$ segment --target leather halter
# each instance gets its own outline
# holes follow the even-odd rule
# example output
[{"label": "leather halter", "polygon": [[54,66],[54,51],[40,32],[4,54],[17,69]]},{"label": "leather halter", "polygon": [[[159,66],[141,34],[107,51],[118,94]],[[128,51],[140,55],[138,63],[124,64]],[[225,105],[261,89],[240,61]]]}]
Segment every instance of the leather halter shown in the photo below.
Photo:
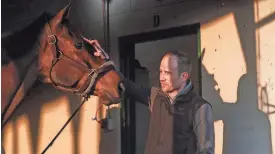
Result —
[{"label": "leather halter", "polygon": [[[107,59],[108,61],[104,63],[100,66],[97,68],[93,68],[91,69],[83,65],[71,58],[63,54],[63,53],[58,47],[58,40],[56,36],[53,33],[49,24],[48,22],[49,29],[50,31],[50,35],[48,35],[47,40],[49,44],[54,45],[55,49],[52,50],[53,57],[52,64],[49,74],[50,79],[52,83],[55,87],[63,90],[66,91],[72,92],[83,97],[87,98],[89,93],[95,85],[96,81],[97,78],[99,74],[110,71],[110,70],[115,69],[115,65],[114,62]],[[80,87],[79,89],[69,87],[65,85],[57,84],[52,76],[52,70],[57,62],[61,59],[61,58],[65,60],[66,60],[66,62],[70,63],[76,67],[77,67],[82,70],[86,72],[85,73],[82,78],[83,79],[84,77],[84,84],[83,82],[79,82],[79,84],[83,83]]]}]

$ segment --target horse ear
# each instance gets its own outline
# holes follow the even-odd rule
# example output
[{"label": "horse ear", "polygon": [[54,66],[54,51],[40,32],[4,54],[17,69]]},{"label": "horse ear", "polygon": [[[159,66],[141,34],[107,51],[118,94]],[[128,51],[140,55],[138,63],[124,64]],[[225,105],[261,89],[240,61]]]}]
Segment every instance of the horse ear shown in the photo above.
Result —
[{"label": "horse ear", "polygon": [[68,18],[69,17],[69,13],[71,8],[71,4],[73,4],[71,2],[66,6],[54,17],[54,22],[55,20],[56,24],[60,24],[63,20]]},{"label": "horse ear", "polygon": [[69,17],[69,13],[71,8],[71,3],[72,5],[71,1],[67,6],[62,9],[58,14],[58,17],[60,14],[61,19],[65,19]]}]

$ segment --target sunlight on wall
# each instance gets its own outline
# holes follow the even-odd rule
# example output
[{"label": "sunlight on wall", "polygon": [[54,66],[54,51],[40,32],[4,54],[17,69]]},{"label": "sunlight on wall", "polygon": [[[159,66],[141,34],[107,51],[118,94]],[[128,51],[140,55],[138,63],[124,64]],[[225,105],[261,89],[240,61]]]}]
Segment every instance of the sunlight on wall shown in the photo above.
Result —
[{"label": "sunlight on wall", "polygon": [[[80,103],[79,98],[70,94],[68,95],[54,89],[48,85],[42,85],[35,89],[30,94],[25,100],[12,117],[12,118],[6,125],[3,130],[3,145],[7,154],[17,154],[24,153],[28,154],[41,153],[48,145],[72,114]],[[116,153],[120,153],[120,130],[119,111],[112,112],[112,116],[116,124],[114,132],[105,133],[100,129],[101,125],[92,120],[98,108],[98,97],[93,96],[81,107],[80,112],[78,112],[72,120],[61,133],[52,146],[47,150],[46,154],[56,154],[60,153],[73,154],[77,153],[82,154],[90,153],[93,154]],[[97,118],[104,117],[106,107],[103,106]],[[115,106],[118,108],[117,105],[112,105],[111,108]]]},{"label": "sunlight on wall", "polygon": [[[217,84],[216,88],[220,89],[220,95],[223,101],[229,103],[236,102],[237,98],[237,94],[238,82],[241,76],[246,73],[246,64],[243,53],[238,32],[236,25],[235,17],[233,13],[230,13],[224,16],[206,24],[202,25],[201,32],[201,46],[202,52],[205,48],[205,54],[202,63],[210,74],[214,74],[214,79],[216,80]],[[230,74],[230,78],[228,77]]]},{"label": "sunlight on wall", "polygon": [[[259,62],[259,82],[261,87],[265,87],[267,91],[268,95],[268,99],[266,103],[267,103],[275,105],[275,55],[275,51],[274,53],[275,45],[275,40],[274,36],[275,32],[275,20],[269,24],[263,27],[258,29],[259,41],[258,39],[259,50],[259,54],[258,58]],[[275,111],[275,108],[272,110]],[[267,113],[266,109],[265,110]]]},{"label": "sunlight on wall", "polygon": [[17,154],[32,154],[32,140],[31,136],[30,123],[29,118],[25,115],[21,116],[20,117],[16,122],[17,134],[17,139],[16,139],[18,150],[17,149]]},{"label": "sunlight on wall", "polygon": [[[93,95],[84,105],[83,104],[80,114],[79,130],[80,130],[77,140],[79,144],[78,154],[88,154],[86,153],[96,154],[99,152],[100,134],[100,126],[96,121],[92,121],[92,118],[94,118],[96,111],[98,108],[99,107],[98,102],[98,97],[94,97]],[[100,116],[97,117],[100,118]]]},{"label": "sunlight on wall", "polygon": [[[269,16],[274,16],[275,12],[275,0],[268,0],[264,1],[255,1],[254,5],[255,15],[255,19],[257,27],[256,33],[257,57],[257,61],[258,83],[258,108],[268,115],[270,121],[271,129],[272,151],[275,152],[275,70],[275,36],[274,38],[275,30],[275,19],[269,18]],[[261,23],[261,26],[258,24]]]},{"label": "sunlight on wall", "polygon": [[219,120],[214,123],[215,131],[215,154],[222,154],[223,146],[223,136],[224,124],[222,120]]},{"label": "sunlight on wall", "polygon": [[[103,105],[101,108],[99,104],[98,105],[99,99],[100,98],[93,96],[85,104],[81,110],[80,116],[79,129],[80,130],[78,140],[77,138],[79,145],[79,149],[77,153],[81,154],[85,154],[89,153],[94,154],[116,153],[117,150],[119,154],[120,152],[120,139],[120,127],[117,127],[120,125],[119,116],[119,112],[114,111],[114,113],[112,112],[111,114],[115,124],[115,128],[116,129],[111,132],[105,133],[104,134],[102,128],[101,130],[101,125],[97,122],[92,120],[92,117],[93,119],[97,110],[98,110],[97,116],[98,120],[99,120],[106,117],[106,111],[107,107]],[[117,105],[110,105],[110,111],[114,108],[119,108],[119,106]]]},{"label": "sunlight on wall", "polygon": [[5,134],[3,137],[3,144],[5,148],[5,154],[33,154],[32,147],[33,142],[31,136],[30,123],[29,119],[27,115],[21,115],[16,121],[16,122],[11,121],[7,123],[3,131]]},{"label": "sunlight on wall", "polygon": [[[71,112],[69,106],[69,100],[65,97],[60,97],[60,98],[53,100],[52,100],[50,104],[46,104],[42,107],[41,111],[41,115],[39,129],[38,145],[38,149],[37,153],[41,153],[46,147],[62,127],[71,115]],[[69,123],[66,128],[65,128],[57,139],[52,146],[48,149],[47,154],[55,154],[60,153],[73,154],[75,146],[73,145],[75,144],[73,138],[73,130],[72,123]]]},{"label": "sunlight on wall", "polygon": [[255,17],[258,17],[256,18],[255,18],[255,22],[258,22],[263,19],[275,13],[275,1],[273,0],[254,0],[254,9]]},{"label": "sunlight on wall", "polygon": [[5,137],[3,134],[2,137],[3,139],[2,140],[3,142],[2,143],[5,150],[5,154],[15,154],[16,152],[15,153],[16,140],[15,131],[15,127],[13,122],[8,122],[10,123],[7,123],[3,130],[1,131],[5,133]]}]

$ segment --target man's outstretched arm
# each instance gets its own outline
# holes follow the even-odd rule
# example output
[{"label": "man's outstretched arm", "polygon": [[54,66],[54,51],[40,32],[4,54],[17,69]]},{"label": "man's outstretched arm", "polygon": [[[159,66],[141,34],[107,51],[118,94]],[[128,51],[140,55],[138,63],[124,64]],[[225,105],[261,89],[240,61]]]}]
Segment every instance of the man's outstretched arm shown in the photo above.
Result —
[{"label": "man's outstretched arm", "polygon": [[193,123],[193,130],[196,136],[197,144],[197,153],[195,154],[214,154],[215,144],[214,124],[213,117],[212,109],[210,105],[208,104],[204,104],[198,109],[195,115]]},{"label": "man's outstretched arm", "polygon": [[130,95],[128,96],[132,97],[138,101],[146,105],[150,102],[149,99],[151,93],[151,89],[150,88],[146,88],[135,83],[124,77],[122,73],[118,72],[119,73],[123,83],[125,87],[125,91],[126,95]]}]

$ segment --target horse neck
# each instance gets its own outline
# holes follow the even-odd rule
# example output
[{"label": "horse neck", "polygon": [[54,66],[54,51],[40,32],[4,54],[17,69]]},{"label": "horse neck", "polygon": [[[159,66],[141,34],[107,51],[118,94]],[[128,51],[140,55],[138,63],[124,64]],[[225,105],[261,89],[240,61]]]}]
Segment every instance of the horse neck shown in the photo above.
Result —
[{"label": "horse neck", "polygon": [[[2,67],[1,65],[2,80],[1,89],[2,87],[1,98],[1,112],[3,115],[3,110],[6,113],[4,118],[2,114],[2,122],[6,121],[10,116],[22,100],[26,94],[33,84],[37,77],[37,50],[38,50],[37,46],[40,45],[40,41],[39,37],[41,29],[37,28],[32,30],[25,29],[15,35],[9,37],[3,40],[2,48],[2,54],[3,58],[1,59]],[[36,36],[28,36],[28,31],[30,31]],[[30,26],[29,29],[32,29],[32,26]],[[27,36],[28,38],[23,39]]]},{"label": "horse neck", "polygon": [[36,57],[31,54],[30,54],[26,56],[16,60],[16,61],[11,60],[8,64],[4,65],[1,68],[2,79],[1,90],[2,88],[1,96],[2,94],[1,101],[1,106],[2,104],[1,113],[5,112],[5,116],[4,118],[2,114],[2,121],[6,121],[8,119],[15,109],[23,99],[26,94],[33,84],[36,79],[37,75],[36,62]]}]

